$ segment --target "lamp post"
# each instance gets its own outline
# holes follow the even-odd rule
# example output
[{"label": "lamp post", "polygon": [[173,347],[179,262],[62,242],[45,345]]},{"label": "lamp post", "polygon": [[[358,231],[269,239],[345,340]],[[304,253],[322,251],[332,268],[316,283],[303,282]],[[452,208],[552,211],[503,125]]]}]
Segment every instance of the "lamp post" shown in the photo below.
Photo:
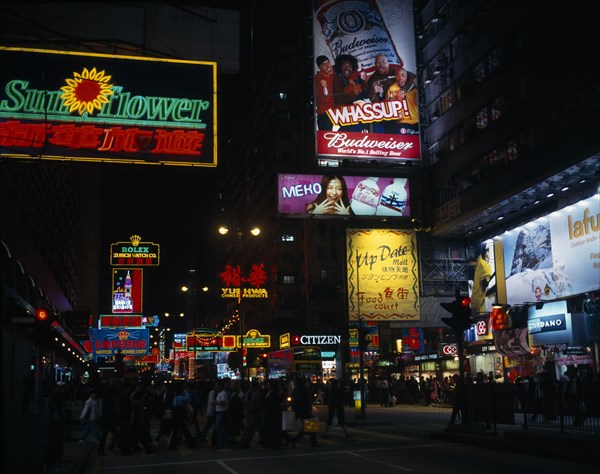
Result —
[{"label": "lamp post", "polygon": [[[195,339],[197,329],[199,325],[199,312],[200,312],[198,296],[198,287],[196,279],[195,270],[191,269],[189,271],[188,286],[184,284],[181,288],[181,291],[187,294],[187,312],[191,317],[192,330]],[[193,378],[195,381],[197,378],[197,372],[196,368],[197,358],[197,345],[195,341],[194,345],[193,358],[193,367],[194,371]],[[204,293],[208,292],[209,288],[204,286],[199,289]],[[187,326],[188,330],[190,322],[188,320]]]},{"label": "lamp post", "polygon": [[[240,342],[241,357],[240,358],[240,385],[243,386],[244,378],[244,372],[246,363],[245,356],[244,338],[245,332],[245,316],[243,300],[244,298],[244,287],[243,285],[244,279],[242,274],[244,266],[244,250],[243,246],[245,234],[241,228],[237,227],[235,230],[237,238],[238,252],[239,252],[238,257],[239,266],[237,278],[239,282],[238,303],[239,320]],[[261,228],[254,226],[247,231],[251,236],[256,237],[261,233]],[[221,235],[225,235],[229,234],[230,230],[228,226],[222,225],[218,230]]]},{"label": "lamp post", "polygon": [[365,395],[364,372],[364,351],[366,347],[366,343],[364,331],[363,320],[360,313],[360,286],[359,271],[360,259],[357,249],[356,256],[356,264],[357,286],[357,313],[359,325],[359,379],[360,401],[361,405],[360,410],[360,418],[365,420],[365,402],[366,404]]}]

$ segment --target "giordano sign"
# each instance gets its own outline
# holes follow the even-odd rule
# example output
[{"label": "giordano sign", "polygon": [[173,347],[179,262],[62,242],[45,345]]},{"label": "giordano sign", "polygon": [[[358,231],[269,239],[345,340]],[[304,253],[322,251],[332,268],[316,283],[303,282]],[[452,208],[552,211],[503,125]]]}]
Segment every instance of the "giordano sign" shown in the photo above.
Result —
[{"label": "giordano sign", "polygon": [[83,161],[95,161],[213,167],[217,166],[216,139],[216,63],[44,50],[0,47],[0,156],[12,158],[32,158]]}]

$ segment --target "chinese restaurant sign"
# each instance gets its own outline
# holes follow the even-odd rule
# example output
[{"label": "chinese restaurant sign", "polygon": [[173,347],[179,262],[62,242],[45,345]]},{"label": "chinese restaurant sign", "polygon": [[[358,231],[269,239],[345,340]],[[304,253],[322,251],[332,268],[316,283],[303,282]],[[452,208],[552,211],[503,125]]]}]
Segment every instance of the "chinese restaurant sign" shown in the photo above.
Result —
[{"label": "chinese restaurant sign", "polygon": [[199,328],[186,334],[186,350],[191,352],[204,351],[216,352],[219,351],[234,351],[236,348],[236,335],[225,335],[210,329]]},{"label": "chinese restaurant sign", "polygon": [[[264,263],[252,264],[248,275],[243,275],[239,265],[237,266],[227,264],[223,272],[219,273],[219,278],[225,286],[221,288],[221,298],[235,298],[239,300],[241,295],[241,297],[255,299],[268,298],[268,291],[263,287],[268,278],[264,267]],[[243,292],[239,292],[243,284]]]},{"label": "chinese restaurant sign", "polygon": [[368,321],[389,321],[393,320],[410,321],[420,320],[420,303],[418,293],[418,267],[416,233],[412,231],[385,229],[348,229],[346,233],[349,319],[354,320],[362,319]]},{"label": "chinese restaurant sign", "polygon": [[110,266],[158,266],[160,263],[160,245],[150,242],[142,242],[140,235],[132,235],[129,242],[117,242],[111,244],[110,255]]},{"label": "chinese restaurant sign", "polygon": [[216,63],[19,48],[0,47],[0,156],[12,158],[109,162],[208,167],[217,167],[216,122]]}]

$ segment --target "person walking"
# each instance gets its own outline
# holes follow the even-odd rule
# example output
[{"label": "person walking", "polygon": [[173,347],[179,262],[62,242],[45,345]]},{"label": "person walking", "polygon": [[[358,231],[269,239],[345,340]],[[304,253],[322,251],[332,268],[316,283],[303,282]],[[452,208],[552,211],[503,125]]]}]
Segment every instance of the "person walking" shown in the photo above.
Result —
[{"label": "person walking", "polygon": [[196,443],[188,428],[189,413],[192,411],[191,402],[191,395],[188,391],[186,386],[181,385],[176,388],[172,411],[172,417],[173,427],[169,443],[169,447],[172,451],[176,449],[182,435],[184,436],[189,447],[194,448]]},{"label": "person walking", "polygon": [[208,440],[209,430],[211,434],[210,437],[210,443],[212,447],[217,447],[218,443],[216,430],[215,426],[216,416],[216,405],[217,387],[217,383],[215,383],[212,388],[209,392],[207,397],[206,410],[206,421],[204,426],[202,430],[203,438],[204,440]]},{"label": "person walking", "polygon": [[252,380],[250,384],[250,390],[245,394],[243,403],[244,407],[245,427],[242,434],[240,442],[240,448],[249,448],[252,440],[256,432],[260,432],[261,424],[262,394],[261,393],[259,384],[257,380]]},{"label": "person walking", "polygon": [[[306,433],[304,429],[304,421],[311,418],[313,404],[311,394],[309,388],[309,380],[305,378],[299,380],[292,394],[292,408],[296,414],[296,418],[301,420],[300,430],[291,440],[292,447],[295,448],[297,443],[304,435]],[[321,445],[317,444],[316,432],[310,432],[311,447],[320,447]]]},{"label": "person walking", "polygon": [[325,393],[325,402],[328,408],[327,421],[323,436],[325,438],[329,437],[327,434],[333,422],[334,417],[337,417],[337,423],[342,429],[346,437],[351,436],[346,428],[346,424],[344,404],[344,388],[342,380],[329,379]]},{"label": "person walking", "polygon": [[217,393],[215,401],[215,410],[216,414],[215,427],[217,435],[217,448],[226,448],[230,446],[232,440],[230,432],[229,405],[229,394],[223,382],[217,381],[216,388]]},{"label": "person walking", "polygon": [[78,443],[83,444],[88,436],[91,434],[95,437],[95,442],[99,443],[102,435],[100,425],[102,411],[101,406],[101,402],[97,396],[97,392],[93,390],[84,404],[82,411],[80,415],[80,420],[85,424],[82,436]]}]

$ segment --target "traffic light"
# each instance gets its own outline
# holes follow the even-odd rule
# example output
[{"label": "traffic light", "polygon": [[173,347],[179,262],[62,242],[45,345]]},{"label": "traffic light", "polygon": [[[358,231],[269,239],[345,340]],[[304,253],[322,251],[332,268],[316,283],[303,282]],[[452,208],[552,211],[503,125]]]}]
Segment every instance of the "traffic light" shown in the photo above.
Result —
[{"label": "traffic light", "polygon": [[34,322],[36,343],[40,345],[47,345],[50,340],[50,325],[51,321],[50,314],[48,310],[44,308],[36,308]]},{"label": "traffic light", "polygon": [[260,356],[260,365],[263,367],[267,368],[268,364],[268,354],[266,353],[262,353]]},{"label": "traffic light", "polygon": [[441,318],[442,322],[451,328],[456,331],[462,331],[468,329],[471,323],[470,318],[471,314],[471,310],[470,306],[471,300],[469,297],[461,297],[457,294],[457,298],[451,302],[440,303],[440,305],[452,315],[451,317]]}]

